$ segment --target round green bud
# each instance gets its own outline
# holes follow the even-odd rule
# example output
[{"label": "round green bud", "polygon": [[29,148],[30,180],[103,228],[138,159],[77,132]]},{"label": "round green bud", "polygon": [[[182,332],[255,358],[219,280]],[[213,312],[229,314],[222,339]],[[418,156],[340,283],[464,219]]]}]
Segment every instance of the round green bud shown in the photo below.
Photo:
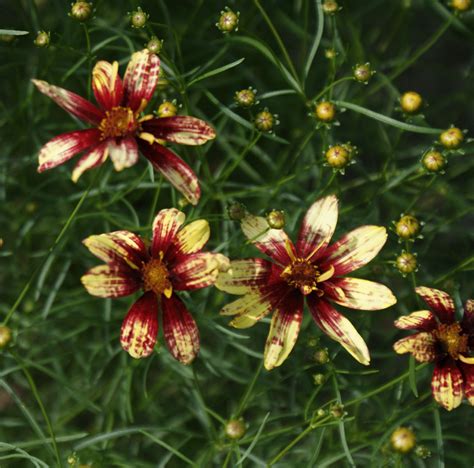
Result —
[{"label": "round green bud", "polygon": [[10,328],[4,325],[0,325],[0,349],[4,349],[10,342],[12,337],[12,333]]},{"label": "round green bud", "polygon": [[323,374],[314,374],[313,376],[313,380],[315,385],[321,385],[325,383],[326,379],[325,375]]},{"label": "round green bud", "polygon": [[419,111],[423,103],[423,99],[419,93],[412,91],[408,91],[403,94],[400,98],[400,104],[401,108],[405,113],[410,114],[414,114]]},{"label": "round green bud", "polygon": [[159,117],[172,117],[176,116],[177,112],[177,108],[175,104],[173,102],[169,101],[165,101],[157,108],[157,113]]},{"label": "round green bud", "polygon": [[424,154],[422,161],[422,165],[427,171],[435,173],[440,171],[444,168],[446,164],[446,160],[442,153],[434,150],[431,150]]},{"label": "round green bud", "polygon": [[409,215],[403,215],[400,219],[395,225],[396,232],[398,236],[402,239],[406,240],[415,238],[419,233],[421,229],[421,225],[419,221],[413,216]]},{"label": "round green bud", "polygon": [[275,120],[274,116],[268,110],[264,110],[260,112],[255,116],[255,118],[254,123],[256,128],[260,131],[263,132],[270,132],[274,126]]},{"label": "round green bud", "polygon": [[439,138],[440,142],[445,148],[450,149],[455,149],[459,147],[463,141],[464,137],[463,133],[458,127],[452,127],[442,132]]},{"label": "round green bud", "polygon": [[246,206],[241,203],[237,202],[232,202],[234,203],[229,204],[227,208],[227,212],[230,219],[234,221],[241,221],[247,214]]},{"label": "round green bud", "polygon": [[345,414],[344,409],[344,405],[343,405],[339,403],[334,403],[336,404],[331,405],[330,409],[330,413],[334,418],[339,419],[343,418],[343,417]]},{"label": "round green bud", "polygon": [[272,210],[267,214],[266,219],[268,224],[270,228],[275,229],[282,229],[285,225],[285,215],[283,211],[279,210]]},{"label": "round green bud", "polygon": [[327,123],[331,122],[335,119],[336,113],[336,108],[334,104],[328,101],[322,101],[316,105],[315,110],[315,114],[316,118],[322,122]]},{"label": "round green bud", "polygon": [[335,0],[324,0],[324,2],[322,6],[323,12],[329,15],[334,15],[338,10],[339,12],[340,8],[338,4]]},{"label": "round green bud", "polygon": [[316,414],[319,418],[323,417],[327,415],[327,411],[325,409],[321,408],[319,408],[316,413]]},{"label": "round green bud", "polygon": [[234,99],[237,104],[241,107],[247,108],[253,106],[256,102],[256,93],[253,89],[249,88],[248,89],[244,89],[236,92],[234,96]]},{"label": "round green bud", "polygon": [[239,440],[245,435],[246,431],[246,426],[244,421],[240,418],[241,419],[234,419],[228,421],[225,427],[225,433],[228,438],[234,440]]},{"label": "round green bud", "polygon": [[340,145],[331,146],[326,152],[325,156],[327,163],[332,167],[336,169],[341,169],[347,166],[351,160],[351,152],[346,146]]},{"label": "round green bud", "polygon": [[34,41],[34,45],[38,47],[45,48],[49,46],[50,42],[50,33],[45,31],[39,31]]},{"label": "round green bud", "polygon": [[141,28],[145,27],[146,24],[149,17],[149,15],[142,10],[141,7],[138,7],[137,10],[133,11],[130,15],[130,23],[133,28]]},{"label": "round green bud", "polygon": [[431,452],[426,446],[422,445],[418,445],[415,449],[415,455],[420,458],[425,459],[431,457]]},{"label": "round green bud", "polygon": [[69,15],[73,18],[81,22],[87,21],[91,17],[92,11],[92,4],[88,2],[84,1],[76,1],[71,7]]},{"label": "round green bud", "polygon": [[313,359],[317,364],[321,364],[322,365],[328,363],[330,358],[329,359],[329,354],[327,349],[326,348],[322,348],[320,349],[315,351],[313,355]]},{"label": "round green bud", "polygon": [[148,42],[146,46],[146,47],[151,53],[155,54],[159,54],[161,50],[163,45],[163,41],[159,39],[155,36],[152,36]]},{"label": "round green bud", "polygon": [[415,255],[407,252],[403,252],[396,258],[396,266],[399,271],[403,274],[409,274],[416,271],[418,266],[417,260]]},{"label": "round green bud", "polygon": [[400,453],[405,454],[411,451],[415,447],[416,441],[416,437],[413,431],[406,427],[399,427],[392,432],[390,439],[390,443],[393,450]]},{"label": "round green bud", "polygon": [[221,11],[219,19],[216,25],[220,31],[226,34],[238,30],[239,18],[240,12],[235,13],[229,8],[227,6],[225,10]]},{"label": "round green bud", "polygon": [[355,80],[362,83],[367,84],[370,79],[374,73],[371,68],[370,63],[367,63],[363,64],[358,64],[354,67],[353,72],[353,76]]},{"label": "round green bud", "polygon": [[335,59],[337,55],[337,53],[335,49],[333,48],[326,48],[324,52],[326,58],[330,60]]}]

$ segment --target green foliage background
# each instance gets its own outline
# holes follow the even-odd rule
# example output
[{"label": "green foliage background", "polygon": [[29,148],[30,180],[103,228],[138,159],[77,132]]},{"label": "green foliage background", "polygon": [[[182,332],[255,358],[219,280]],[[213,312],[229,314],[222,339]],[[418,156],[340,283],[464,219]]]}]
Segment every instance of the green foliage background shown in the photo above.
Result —
[{"label": "green foliage background", "polygon": [[[15,309],[8,324],[14,331],[13,345],[0,353],[0,463],[1,467],[55,466],[75,451],[81,463],[99,467],[264,466],[274,460],[279,467],[334,466],[472,466],[474,457],[470,427],[474,410],[466,402],[451,414],[434,404],[430,391],[431,365],[415,373],[407,357],[394,355],[391,344],[402,335],[392,326],[395,318],[419,308],[413,284],[438,287],[451,293],[458,307],[473,294],[472,269],[473,143],[463,144],[463,153],[450,153],[445,175],[430,175],[422,171],[419,159],[438,137],[432,128],[473,128],[474,13],[455,18],[444,2],[432,0],[341,0],[343,8],[335,17],[319,16],[320,1],[228,1],[230,7],[241,12],[239,31],[225,36],[214,26],[225,3],[211,0],[143,1],[140,6],[151,15],[147,29],[136,30],[129,27],[127,15],[139,2],[96,0],[94,18],[83,26],[67,16],[69,3],[57,0],[2,2],[2,27],[30,31],[28,35],[0,45],[1,63],[0,237],[5,241],[0,254],[0,318]],[[357,364],[340,346],[321,334],[307,313],[297,345],[282,368],[258,373],[270,319],[244,331],[229,329],[217,311],[233,298],[210,288],[185,297],[201,331],[201,354],[190,368],[173,361],[161,340],[155,354],[145,360],[133,361],[119,346],[120,323],[134,298],[111,301],[90,297],[78,281],[83,272],[98,263],[79,242],[90,234],[125,229],[149,236],[153,216],[158,209],[178,205],[179,195],[141,160],[134,168],[115,174],[110,163],[83,176],[76,186],[70,180],[71,163],[41,175],[36,173],[38,148],[55,135],[78,128],[79,123],[34,89],[29,79],[36,77],[90,97],[90,69],[97,59],[119,60],[123,72],[131,53],[144,47],[152,33],[165,40],[161,59],[170,85],[159,89],[148,109],[155,109],[163,99],[177,99],[182,113],[203,118],[215,126],[219,138],[201,148],[175,148],[199,174],[204,195],[196,208],[185,207],[189,219],[204,217],[212,223],[210,247],[237,259],[259,254],[245,242],[239,226],[225,215],[228,202],[241,201],[255,214],[283,208],[287,216],[287,231],[295,236],[303,213],[316,198],[327,193],[339,194],[341,211],[336,237],[364,223],[388,226],[408,209],[424,222],[423,238],[410,245],[399,244],[393,231],[381,255],[357,274],[390,285],[399,302],[389,310],[374,312],[344,311],[368,342],[373,361],[369,369]],[[333,87],[330,98],[361,106],[337,115],[341,126],[317,129],[315,120],[308,116],[311,100],[336,79],[351,76],[353,64],[368,61],[377,72],[367,86],[348,79]],[[400,93],[412,89],[421,93],[428,105],[409,123],[429,129],[416,134],[382,122],[384,115],[402,122],[406,119],[397,108]],[[399,456],[387,449],[390,433],[400,425],[413,427],[419,443],[428,447],[433,457]],[[341,175],[324,166],[322,153],[331,144],[349,140],[359,148],[358,162]],[[265,106],[280,117],[274,134],[259,135],[252,127],[253,114]],[[420,270],[404,279],[392,264],[403,248],[419,253]],[[244,112],[233,105],[234,91],[251,86],[258,89],[259,106]],[[313,413],[338,399],[345,405],[346,417],[314,424]],[[224,436],[225,420],[241,415],[249,426],[244,438],[234,443]],[[330,350],[331,362],[323,367],[314,363],[311,339],[317,337]],[[46,49],[35,48],[32,42],[39,29],[51,31],[51,46]],[[323,25],[324,29],[313,63],[307,62]],[[335,62],[325,58],[324,50],[333,46],[338,52]],[[311,375],[325,373],[328,382],[317,387]],[[93,181],[93,185],[76,215],[70,215]],[[288,63],[275,35],[279,36],[293,64]],[[55,240],[68,218],[70,223],[57,245]],[[360,108],[377,112],[374,119],[360,113]],[[86,31],[92,47],[87,51]]]}]

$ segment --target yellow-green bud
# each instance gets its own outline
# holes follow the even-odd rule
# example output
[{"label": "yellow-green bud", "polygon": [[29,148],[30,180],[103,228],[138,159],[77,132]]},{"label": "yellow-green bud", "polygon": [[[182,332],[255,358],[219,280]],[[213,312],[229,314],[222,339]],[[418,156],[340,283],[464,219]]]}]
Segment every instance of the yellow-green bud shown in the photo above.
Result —
[{"label": "yellow-green bud", "polygon": [[337,53],[335,49],[331,48],[326,48],[324,54],[325,52],[325,57],[330,60],[334,59],[337,55]]},{"label": "yellow-green bud", "polygon": [[458,12],[464,12],[468,10],[471,6],[471,0],[451,0],[451,1],[450,5],[452,9]]},{"label": "yellow-green bud", "polygon": [[333,417],[339,419],[343,418],[343,417],[345,414],[344,409],[344,405],[343,405],[339,403],[334,403],[330,408],[330,412]]},{"label": "yellow-green bud", "polygon": [[316,386],[317,385],[323,385],[326,380],[326,378],[324,374],[314,374],[313,376],[313,380]]},{"label": "yellow-green bud", "polygon": [[10,328],[4,325],[0,325],[0,349],[4,349],[10,342],[12,337],[12,333]]},{"label": "yellow-green bud", "polygon": [[266,215],[267,222],[270,228],[275,229],[282,229],[285,225],[285,215],[283,211],[279,210],[272,210]]},{"label": "yellow-green bud", "polygon": [[416,437],[414,433],[411,429],[404,427],[400,427],[394,430],[390,438],[391,447],[395,451],[400,453],[405,454],[411,451],[415,447],[416,441]]},{"label": "yellow-green bud", "polygon": [[464,137],[463,133],[458,127],[452,127],[442,132],[439,138],[440,142],[445,148],[450,149],[455,149],[459,147],[463,141]]},{"label": "yellow-green bud", "polygon": [[415,449],[415,453],[419,458],[426,459],[430,457],[431,457],[431,452],[426,446],[422,445],[418,445]]},{"label": "yellow-green bud", "polygon": [[238,30],[240,12],[234,13],[230,8],[226,7],[225,10],[221,11],[219,19],[216,25],[220,31],[226,34]]},{"label": "yellow-green bud", "polygon": [[84,1],[77,1],[73,4],[72,4],[69,16],[81,22],[87,21],[91,17],[92,11],[92,4],[88,2]]},{"label": "yellow-green bud", "polygon": [[157,113],[159,117],[172,117],[176,116],[177,112],[177,108],[175,104],[173,102],[169,101],[164,101],[158,108]]},{"label": "yellow-green bud", "polygon": [[148,19],[149,19],[149,15],[142,10],[141,7],[138,7],[137,10],[133,11],[130,15],[130,23],[133,28],[141,28],[145,27],[146,24]]},{"label": "yellow-green bud", "polygon": [[225,433],[227,437],[233,440],[239,440],[245,435],[246,431],[246,426],[244,421],[240,418],[241,419],[235,419],[228,421],[225,427]]},{"label": "yellow-green bud", "polygon": [[396,232],[398,236],[402,239],[406,240],[415,238],[419,234],[421,227],[420,223],[414,216],[408,215],[403,215],[400,219],[395,225]]},{"label": "yellow-green bud", "polygon": [[335,0],[324,0],[324,2],[322,6],[323,12],[329,15],[334,15],[338,10],[339,12],[340,8],[338,4]]},{"label": "yellow-green bud", "polygon": [[321,365],[325,364],[329,362],[329,356],[328,352],[326,348],[322,348],[316,351],[315,351],[313,355],[313,359],[317,364],[321,364]]},{"label": "yellow-green bud", "polygon": [[404,275],[411,273],[416,271],[418,266],[417,260],[415,255],[407,252],[403,252],[396,258],[396,266],[399,271]]},{"label": "yellow-green bud", "polygon": [[34,45],[38,47],[45,48],[49,46],[50,42],[50,33],[45,31],[39,31],[34,41]]},{"label": "yellow-green bud", "polygon": [[256,115],[254,122],[255,126],[259,131],[264,132],[270,132],[272,129],[275,122],[275,117],[267,110],[263,110]]},{"label": "yellow-green bud", "polygon": [[253,106],[256,102],[256,92],[251,88],[247,88],[249,89],[244,89],[236,92],[234,96],[234,99],[237,104],[242,107],[247,108]]},{"label": "yellow-green bud", "polygon": [[232,202],[234,203],[229,204],[227,208],[227,212],[230,219],[234,221],[239,221],[243,219],[247,214],[246,206],[241,203],[237,202]]},{"label": "yellow-green bud", "polygon": [[409,91],[404,93],[400,98],[400,104],[401,108],[405,113],[409,114],[413,114],[419,111],[423,103],[423,99],[419,93],[413,91]]},{"label": "yellow-green bud", "polygon": [[337,169],[341,169],[347,166],[351,160],[351,153],[348,148],[342,145],[333,145],[326,151],[325,156],[327,163],[332,167]]},{"label": "yellow-green bud", "polygon": [[444,168],[446,164],[446,160],[442,153],[434,150],[431,150],[424,154],[422,160],[422,164],[425,169],[430,172],[439,172]]},{"label": "yellow-green bud", "polygon": [[159,39],[155,36],[152,36],[148,42],[146,46],[146,47],[151,53],[155,54],[159,54],[161,50],[163,45],[163,41]]},{"label": "yellow-green bud", "polygon": [[353,72],[353,76],[355,80],[362,83],[367,84],[370,79],[374,73],[371,68],[370,63],[366,62],[368,63],[362,64],[358,64],[354,67]]},{"label": "yellow-green bud", "polygon": [[327,411],[325,409],[321,408],[319,408],[316,413],[316,414],[319,418],[323,417],[327,415]]},{"label": "yellow-green bud", "polygon": [[331,122],[335,119],[336,113],[336,108],[334,104],[328,101],[322,101],[316,105],[315,110],[315,115],[317,119],[323,122],[327,123]]}]

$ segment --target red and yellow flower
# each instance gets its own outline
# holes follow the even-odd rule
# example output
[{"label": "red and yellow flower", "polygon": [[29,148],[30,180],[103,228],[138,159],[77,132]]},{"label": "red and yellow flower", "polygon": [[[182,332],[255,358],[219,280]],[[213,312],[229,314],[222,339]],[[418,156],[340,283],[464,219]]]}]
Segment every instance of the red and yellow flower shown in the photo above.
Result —
[{"label": "red and yellow flower", "polygon": [[294,347],[301,325],[305,297],[313,318],[322,331],[342,345],[356,360],[367,366],[370,361],[369,352],[365,342],[351,323],[333,307],[332,303],[355,309],[376,310],[388,307],[395,303],[396,299],[390,290],[383,285],[367,280],[342,276],[365,265],[376,256],[386,242],[387,236],[385,228],[378,226],[362,226],[347,234],[330,247],[329,243],[336,227],[338,215],[338,199],[334,196],[328,196],[317,201],[310,207],[304,218],[295,246],[283,230],[269,228],[265,218],[248,215],[242,221],[242,228],[245,235],[263,253],[269,256],[271,260],[256,258],[232,261],[228,270],[220,274],[216,286],[223,291],[243,296],[222,309],[220,314],[236,316],[230,324],[238,329],[252,326],[262,318],[274,310],[265,350],[264,365],[269,370],[282,364]]},{"label": "red and yellow flower", "polygon": [[214,284],[221,268],[225,267],[228,261],[224,255],[201,251],[209,238],[210,232],[207,220],[197,220],[185,225],[185,213],[173,208],[161,210],[153,221],[153,236],[149,248],[141,237],[124,230],[89,237],[82,242],[93,254],[106,263],[93,268],[80,279],[90,295],[106,298],[116,298],[130,295],[141,289],[144,293],[131,307],[123,322],[121,330],[121,345],[133,358],[142,358],[151,354],[156,343],[158,328],[158,315],[161,310],[162,323],[166,344],[174,358],[185,364],[191,363],[199,351],[199,333],[196,323],[184,304],[175,291],[188,291],[203,288]]},{"label": "red and yellow flower", "polygon": [[411,353],[418,362],[435,362],[431,385],[434,398],[439,404],[449,411],[460,405],[464,394],[471,405],[474,405],[474,357],[469,356],[470,351],[474,351],[474,300],[468,300],[465,305],[463,319],[459,322],[455,320],[455,307],[452,299],[446,292],[426,287],[417,287],[416,291],[426,303],[430,310],[419,310],[395,320],[395,327],[406,330],[418,330],[418,332],[397,341],[394,345],[394,349],[398,354]]},{"label": "red and yellow flower", "polygon": [[127,68],[123,82],[118,73],[118,62],[99,61],[95,66],[92,73],[92,87],[98,107],[77,94],[36,79],[32,80],[40,92],[48,96],[69,113],[93,127],[66,133],[53,138],[40,149],[38,172],[42,172],[64,163],[79,153],[83,153],[72,174],[72,179],[75,183],[85,171],[101,165],[109,156],[117,172],[132,166],[138,161],[139,150],[165,178],[193,204],[198,202],[200,195],[200,189],[196,175],[188,165],[169,149],[162,145],[164,141],[187,145],[200,145],[215,137],[215,130],[202,120],[187,116],[178,116],[158,118],[152,115],[140,116],[153,96],[159,74],[160,62],[157,56],[145,49],[133,54]]}]

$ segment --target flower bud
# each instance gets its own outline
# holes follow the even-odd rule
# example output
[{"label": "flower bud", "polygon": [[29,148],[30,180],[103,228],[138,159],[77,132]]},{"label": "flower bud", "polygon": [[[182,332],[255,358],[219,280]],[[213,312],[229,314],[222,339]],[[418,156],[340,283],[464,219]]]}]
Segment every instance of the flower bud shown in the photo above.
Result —
[{"label": "flower bud", "polygon": [[352,156],[351,152],[349,147],[345,145],[333,145],[326,151],[325,156],[327,163],[332,167],[336,169],[341,169],[347,166],[351,162]]},{"label": "flower bud", "polygon": [[353,69],[353,76],[355,80],[364,84],[367,84],[370,79],[375,72],[371,69],[370,63],[366,62],[368,63],[362,64],[357,64]]},{"label": "flower bud", "polygon": [[239,440],[245,435],[246,431],[246,427],[245,423],[242,418],[238,419],[233,419],[228,421],[225,427],[225,433],[227,437],[233,440]]},{"label": "flower bud", "polygon": [[159,54],[162,48],[163,44],[163,40],[158,39],[156,36],[152,36],[148,42],[146,46],[146,47],[151,53],[155,54]]},{"label": "flower bud", "polygon": [[268,111],[268,108],[256,114],[254,122],[255,126],[259,131],[264,132],[270,132],[275,124],[275,116]]},{"label": "flower bud", "polygon": [[10,342],[12,337],[11,329],[8,327],[4,325],[0,325],[0,350],[5,348]]},{"label": "flower bud", "polygon": [[457,12],[464,12],[470,9],[471,5],[471,0],[451,0],[450,7]]},{"label": "flower bud", "polygon": [[442,132],[439,138],[440,142],[445,148],[450,149],[455,149],[459,147],[463,141],[464,137],[463,133],[458,127],[452,127]]},{"label": "flower bud", "polygon": [[328,101],[322,101],[316,105],[315,110],[315,114],[316,118],[322,122],[326,123],[330,123],[335,119],[336,113],[336,108],[334,104]]},{"label": "flower bud", "polygon": [[4,242],[2,238],[0,238],[0,248],[2,248],[4,244]]},{"label": "flower bud", "polygon": [[243,219],[247,214],[246,206],[241,203],[237,202],[232,202],[234,203],[229,204],[227,208],[227,213],[230,219],[234,221],[239,221]]},{"label": "flower bud", "polygon": [[177,202],[179,208],[182,209],[189,205],[189,201],[184,197],[180,197]]},{"label": "flower bud", "polygon": [[168,101],[164,101],[158,108],[157,113],[159,117],[172,117],[176,116],[177,112],[177,108],[174,102]]},{"label": "flower bud", "polygon": [[268,224],[270,228],[275,229],[282,229],[285,225],[285,215],[283,211],[279,210],[272,210],[267,214],[266,219]]},{"label": "flower bud", "polygon": [[324,2],[322,6],[323,12],[329,15],[333,15],[337,13],[341,8],[335,0],[324,0]]},{"label": "flower bud", "polygon": [[425,459],[431,457],[431,452],[426,446],[422,445],[418,445],[415,449],[415,455],[420,458]]},{"label": "flower bud", "polygon": [[339,403],[335,403],[331,405],[330,409],[330,413],[334,418],[338,419],[342,419],[346,413],[345,413],[344,409],[344,405],[343,405]]},{"label": "flower bud", "polygon": [[50,42],[50,33],[45,31],[39,31],[34,41],[34,45],[38,47],[45,48],[49,46]]},{"label": "flower bud", "polygon": [[396,258],[396,268],[404,275],[409,274],[416,271],[418,266],[416,255],[412,254],[408,252],[403,252]]},{"label": "flower bud", "polygon": [[324,374],[314,374],[313,376],[313,380],[315,385],[323,385],[326,380],[326,378]]},{"label": "flower bud", "polygon": [[325,364],[329,362],[329,356],[328,351],[325,347],[315,351],[313,355],[313,360],[318,364],[324,365]]},{"label": "flower bud", "polygon": [[400,98],[400,105],[403,111],[408,114],[413,114],[419,111],[423,103],[423,100],[420,94],[414,91],[410,91],[404,93]]},{"label": "flower bud", "polygon": [[219,19],[216,25],[220,31],[226,34],[238,30],[240,12],[235,13],[227,6],[222,12],[221,10]]},{"label": "flower bud", "polygon": [[419,221],[413,216],[409,215],[403,215],[400,219],[395,225],[396,232],[398,236],[402,239],[406,240],[415,238],[419,233],[421,229],[421,225]]},{"label": "flower bud", "polygon": [[320,418],[325,416],[327,415],[327,411],[325,409],[321,408],[319,408],[316,413],[316,416]]},{"label": "flower bud", "polygon": [[234,96],[234,99],[237,105],[241,107],[246,108],[253,106],[256,102],[256,91],[251,88],[247,88],[249,89],[244,89],[236,92]]},{"label": "flower bud", "polygon": [[416,438],[414,433],[411,429],[404,427],[400,427],[394,430],[390,438],[391,447],[395,451],[400,453],[405,454],[411,451],[415,446],[416,442]]},{"label": "flower bud", "polygon": [[129,14],[130,19],[130,23],[133,28],[141,28],[145,27],[146,24],[148,19],[149,19],[149,15],[142,10],[141,7],[139,7],[134,11]]},{"label": "flower bud", "polygon": [[425,169],[430,172],[436,173],[442,171],[446,164],[446,160],[442,153],[434,150],[430,150],[423,155],[422,160],[422,164]]},{"label": "flower bud", "polygon": [[327,48],[324,53],[326,58],[330,60],[335,59],[337,55],[337,53],[335,49],[333,48]]},{"label": "flower bud", "polygon": [[92,11],[92,4],[88,2],[84,1],[77,1],[73,4],[72,4],[69,16],[81,22],[87,21],[91,17]]}]

